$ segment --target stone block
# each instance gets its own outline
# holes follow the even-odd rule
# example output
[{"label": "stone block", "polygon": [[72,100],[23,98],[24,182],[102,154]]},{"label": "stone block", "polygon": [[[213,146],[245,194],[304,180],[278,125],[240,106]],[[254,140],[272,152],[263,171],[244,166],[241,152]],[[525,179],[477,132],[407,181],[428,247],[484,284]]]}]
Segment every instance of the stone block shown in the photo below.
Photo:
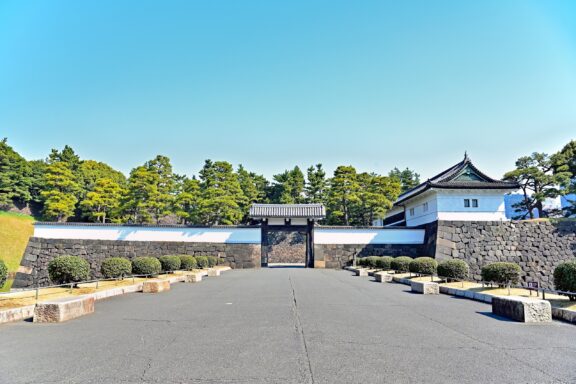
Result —
[{"label": "stone block", "polygon": [[61,298],[38,303],[35,307],[33,321],[35,322],[52,323],[65,321],[89,314],[94,312],[94,306],[95,300],[92,295],[84,295],[81,296]]},{"label": "stone block", "polygon": [[367,277],[368,275],[368,271],[365,269],[357,269],[355,270],[356,276],[364,277]]},{"label": "stone block", "polygon": [[211,268],[209,269],[208,270],[208,277],[216,277],[220,276],[220,271],[219,269]]},{"label": "stone block", "polygon": [[157,293],[170,290],[170,281],[168,280],[161,279],[158,279],[154,280],[150,280],[143,282],[143,292],[146,293]]},{"label": "stone block", "polygon": [[438,283],[431,282],[427,282],[411,281],[411,285],[410,283],[412,293],[413,292],[428,295],[438,295],[439,293],[439,287]]},{"label": "stone block", "polygon": [[201,282],[202,280],[203,274],[201,273],[193,273],[189,274],[186,274],[185,277],[185,282],[190,283],[194,283]]},{"label": "stone block", "polygon": [[326,268],[326,264],[324,260],[314,260],[314,268],[318,268],[322,269]]},{"label": "stone block", "polygon": [[552,319],[552,312],[550,302],[544,300],[527,298],[516,296],[509,296],[505,297],[492,297],[492,312],[496,315],[503,316],[519,322],[532,323],[550,322]]},{"label": "stone block", "polygon": [[392,282],[393,276],[393,275],[387,272],[383,271],[382,272],[378,272],[374,273],[375,281],[383,283],[384,282]]}]

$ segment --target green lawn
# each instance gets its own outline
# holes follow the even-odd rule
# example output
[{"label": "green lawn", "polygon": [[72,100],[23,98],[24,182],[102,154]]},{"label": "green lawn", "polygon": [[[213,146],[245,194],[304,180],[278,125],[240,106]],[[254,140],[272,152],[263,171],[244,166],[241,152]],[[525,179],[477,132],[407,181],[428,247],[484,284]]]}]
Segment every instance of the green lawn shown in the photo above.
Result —
[{"label": "green lawn", "polygon": [[[33,233],[33,226],[34,218],[27,215],[16,213],[0,211],[0,259],[4,261],[8,268],[9,272],[16,272],[19,266],[29,238]],[[9,290],[12,283],[11,278],[0,291],[4,291]]]}]

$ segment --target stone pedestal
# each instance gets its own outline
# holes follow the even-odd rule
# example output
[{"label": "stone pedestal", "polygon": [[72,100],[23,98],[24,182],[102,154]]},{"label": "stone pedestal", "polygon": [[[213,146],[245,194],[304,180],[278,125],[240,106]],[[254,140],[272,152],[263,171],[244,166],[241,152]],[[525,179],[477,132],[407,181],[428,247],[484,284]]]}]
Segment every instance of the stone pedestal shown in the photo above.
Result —
[{"label": "stone pedestal", "polygon": [[368,271],[364,269],[357,269],[355,270],[356,276],[364,277],[367,277],[368,275]]},{"label": "stone pedestal", "polygon": [[550,302],[544,300],[513,296],[508,296],[506,297],[493,297],[492,302],[492,310],[493,314],[506,317],[516,321],[530,323],[552,322],[552,312]]},{"label": "stone pedestal", "polygon": [[376,272],[375,274],[374,272],[375,281],[383,283],[386,282],[392,282],[393,276],[393,275],[386,272]]},{"label": "stone pedestal", "polygon": [[185,277],[185,282],[190,283],[195,283],[203,281],[202,280],[202,276],[204,276],[200,273],[193,273],[191,274],[186,274]]},{"label": "stone pedestal", "polygon": [[220,276],[220,270],[218,269],[211,268],[209,269],[208,270],[208,277],[215,277]]},{"label": "stone pedestal", "polygon": [[411,281],[410,285],[411,287],[411,291],[417,293],[419,293],[427,295],[438,295],[439,293],[439,286],[437,283],[431,282],[425,282]]},{"label": "stone pedestal", "polygon": [[81,296],[56,299],[39,303],[35,306],[33,322],[46,322],[50,323],[66,321],[72,319],[89,314],[94,312],[94,304],[95,300],[92,295]]},{"label": "stone pedestal", "polygon": [[170,290],[170,282],[167,280],[162,279],[159,279],[155,280],[150,280],[143,282],[143,292],[146,293],[157,293]]}]

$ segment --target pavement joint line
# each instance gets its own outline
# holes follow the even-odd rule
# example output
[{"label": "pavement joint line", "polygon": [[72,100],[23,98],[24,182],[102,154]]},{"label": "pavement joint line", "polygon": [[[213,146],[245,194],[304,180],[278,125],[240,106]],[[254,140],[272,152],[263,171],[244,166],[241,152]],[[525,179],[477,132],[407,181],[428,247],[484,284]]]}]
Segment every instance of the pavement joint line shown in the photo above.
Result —
[{"label": "pavement joint line", "polygon": [[297,301],[296,297],[295,288],[290,274],[288,274],[288,278],[291,288],[292,295],[293,301],[293,309],[295,314],[296,324],[296,328],[300,335],[303,343],[306,358],[308,365],[308,369],[310,377],[311,383],[314,384],[315,382],[311,363],[308,348],[304,331],[301,321],[299,313]]}]

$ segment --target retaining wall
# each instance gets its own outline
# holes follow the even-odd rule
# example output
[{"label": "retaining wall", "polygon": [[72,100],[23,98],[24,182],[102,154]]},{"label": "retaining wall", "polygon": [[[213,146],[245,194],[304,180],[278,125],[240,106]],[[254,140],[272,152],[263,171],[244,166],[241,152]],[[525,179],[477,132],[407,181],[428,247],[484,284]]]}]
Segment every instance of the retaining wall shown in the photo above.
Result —
[{"label": "retaining wall", "polygon": [[470,272],[473,279],[480,280],[481,266],[498,261],[514,262],[520,265],[523,271],[523,282],[530,282],[537,281],[545,288],[553,288],[553,271],[560,262],[576,258],[576,221],[548,221],[469,222],[459,221],[439,221],[429,229],[437,226],[435,236],[428,242],[426,251],[439,261],[452,258],[465,260],[470,266]]}]

